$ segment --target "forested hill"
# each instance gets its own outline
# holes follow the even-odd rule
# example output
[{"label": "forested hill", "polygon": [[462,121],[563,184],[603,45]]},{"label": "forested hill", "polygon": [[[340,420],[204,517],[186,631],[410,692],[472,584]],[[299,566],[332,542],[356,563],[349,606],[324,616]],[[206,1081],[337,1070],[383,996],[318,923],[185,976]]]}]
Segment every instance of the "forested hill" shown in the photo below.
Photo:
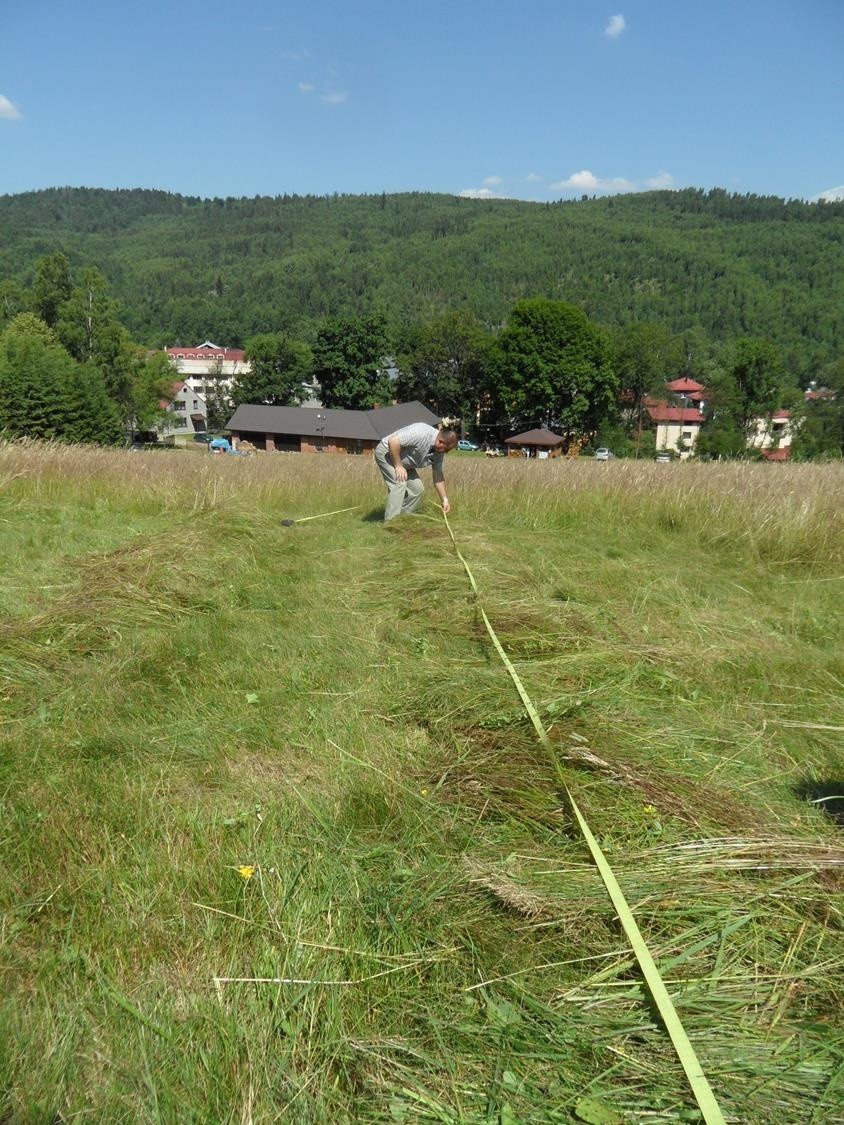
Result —
[{"label": "forested hill", "polygon": [[516,299],[533,296],[561,298],[581,306],[593,320],[608,327],[634,320],[660,321],[675,332],[699,325],[715,341],[763,335],[783,346],[793,371],[807,372],[841,355],[844,338],[844,206],[688,190],[544,204],[514,201],[483,201],[429,194],[312,197],[290,196],[205,200],[153,191],[67,188],[0,197],[0,286],[30,283],[37,259],[63,249],[75,269],[92,264],[101,270],[122,306],[122,319],[135,338],[148,344],[191,343],[207,338],[235,346],[257,332],[291,328],[304,335],[324,316],[383,312],[394,331],[451,309],[469,308],[491,327],[502,323]]}]

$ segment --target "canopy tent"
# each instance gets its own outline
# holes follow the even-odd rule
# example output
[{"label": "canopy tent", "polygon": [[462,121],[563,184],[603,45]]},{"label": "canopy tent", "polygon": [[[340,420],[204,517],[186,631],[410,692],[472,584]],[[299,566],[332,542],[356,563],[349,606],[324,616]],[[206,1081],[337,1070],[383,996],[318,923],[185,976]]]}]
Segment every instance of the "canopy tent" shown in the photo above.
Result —
[{"label": "canopy tent", "polygon": [[564,438],[544,428],[538,428],[507,438],[505,443],[509,448],[511,454],[544,458],[560,456]]}]

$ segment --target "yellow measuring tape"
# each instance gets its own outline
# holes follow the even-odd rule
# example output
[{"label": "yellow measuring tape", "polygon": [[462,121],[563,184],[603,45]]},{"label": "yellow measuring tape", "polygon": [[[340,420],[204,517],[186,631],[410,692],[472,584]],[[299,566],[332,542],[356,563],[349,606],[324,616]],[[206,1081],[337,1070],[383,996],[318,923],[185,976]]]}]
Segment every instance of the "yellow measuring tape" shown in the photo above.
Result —
[{"label": "yellow measuring tape", "polygon": [[[627,901],[610,865],[564,781],[560,779],[573,812],[641,969],[644,977],[688,1080],[706,1125],[725,1125],[725,1120],[659,971]],[[498,638],[481,604],[478,586],[467,562],[459,549],[445,512],[443,517],[455,551],[465,570],[477,602],[477,606],[492,642],[511,677],[541,743],[548,752],[556,773],[560,776],[559,765],[546,730],[533,703]]]}]

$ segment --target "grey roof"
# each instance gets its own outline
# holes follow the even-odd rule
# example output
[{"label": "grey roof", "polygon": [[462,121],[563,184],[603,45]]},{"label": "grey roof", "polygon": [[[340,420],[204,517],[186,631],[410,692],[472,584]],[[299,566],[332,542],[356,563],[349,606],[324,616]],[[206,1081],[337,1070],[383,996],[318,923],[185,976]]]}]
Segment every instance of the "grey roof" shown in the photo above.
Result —
[{"label": "grey roof", "polygon": [[506,439],[506,443],[520,445],[543,446],[555,447],[564,441],[563,437],[557,435],[545,428],[534,429]]},{"label": "grey roof", "polygon": [[239,406],[226,426],[227,430],[296,435],[306,437],[351,439],[376,441],[411,423],[424,422],[436,426],[440,419],[418,401],[365,411],[302,407],[287,407],[247,404]]}]

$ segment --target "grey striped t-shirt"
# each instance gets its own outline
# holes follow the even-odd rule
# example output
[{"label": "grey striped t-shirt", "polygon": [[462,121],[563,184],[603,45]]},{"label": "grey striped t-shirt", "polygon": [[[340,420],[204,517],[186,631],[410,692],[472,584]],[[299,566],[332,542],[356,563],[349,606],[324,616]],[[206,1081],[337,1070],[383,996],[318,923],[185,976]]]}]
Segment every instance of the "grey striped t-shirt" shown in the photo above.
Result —
[{"label": "grey striped t-shirt", "polygon": [[377,447],[389,461],[389,438],[395,437],[399,440],[401,449],[401,462],[406,469],[417,469],[431,465],[436,475],[442,475],[444,454],[434,450],[434,443],[439,433],[438,429],[428,424],[420,422],[403,427],[382,440]]}]

